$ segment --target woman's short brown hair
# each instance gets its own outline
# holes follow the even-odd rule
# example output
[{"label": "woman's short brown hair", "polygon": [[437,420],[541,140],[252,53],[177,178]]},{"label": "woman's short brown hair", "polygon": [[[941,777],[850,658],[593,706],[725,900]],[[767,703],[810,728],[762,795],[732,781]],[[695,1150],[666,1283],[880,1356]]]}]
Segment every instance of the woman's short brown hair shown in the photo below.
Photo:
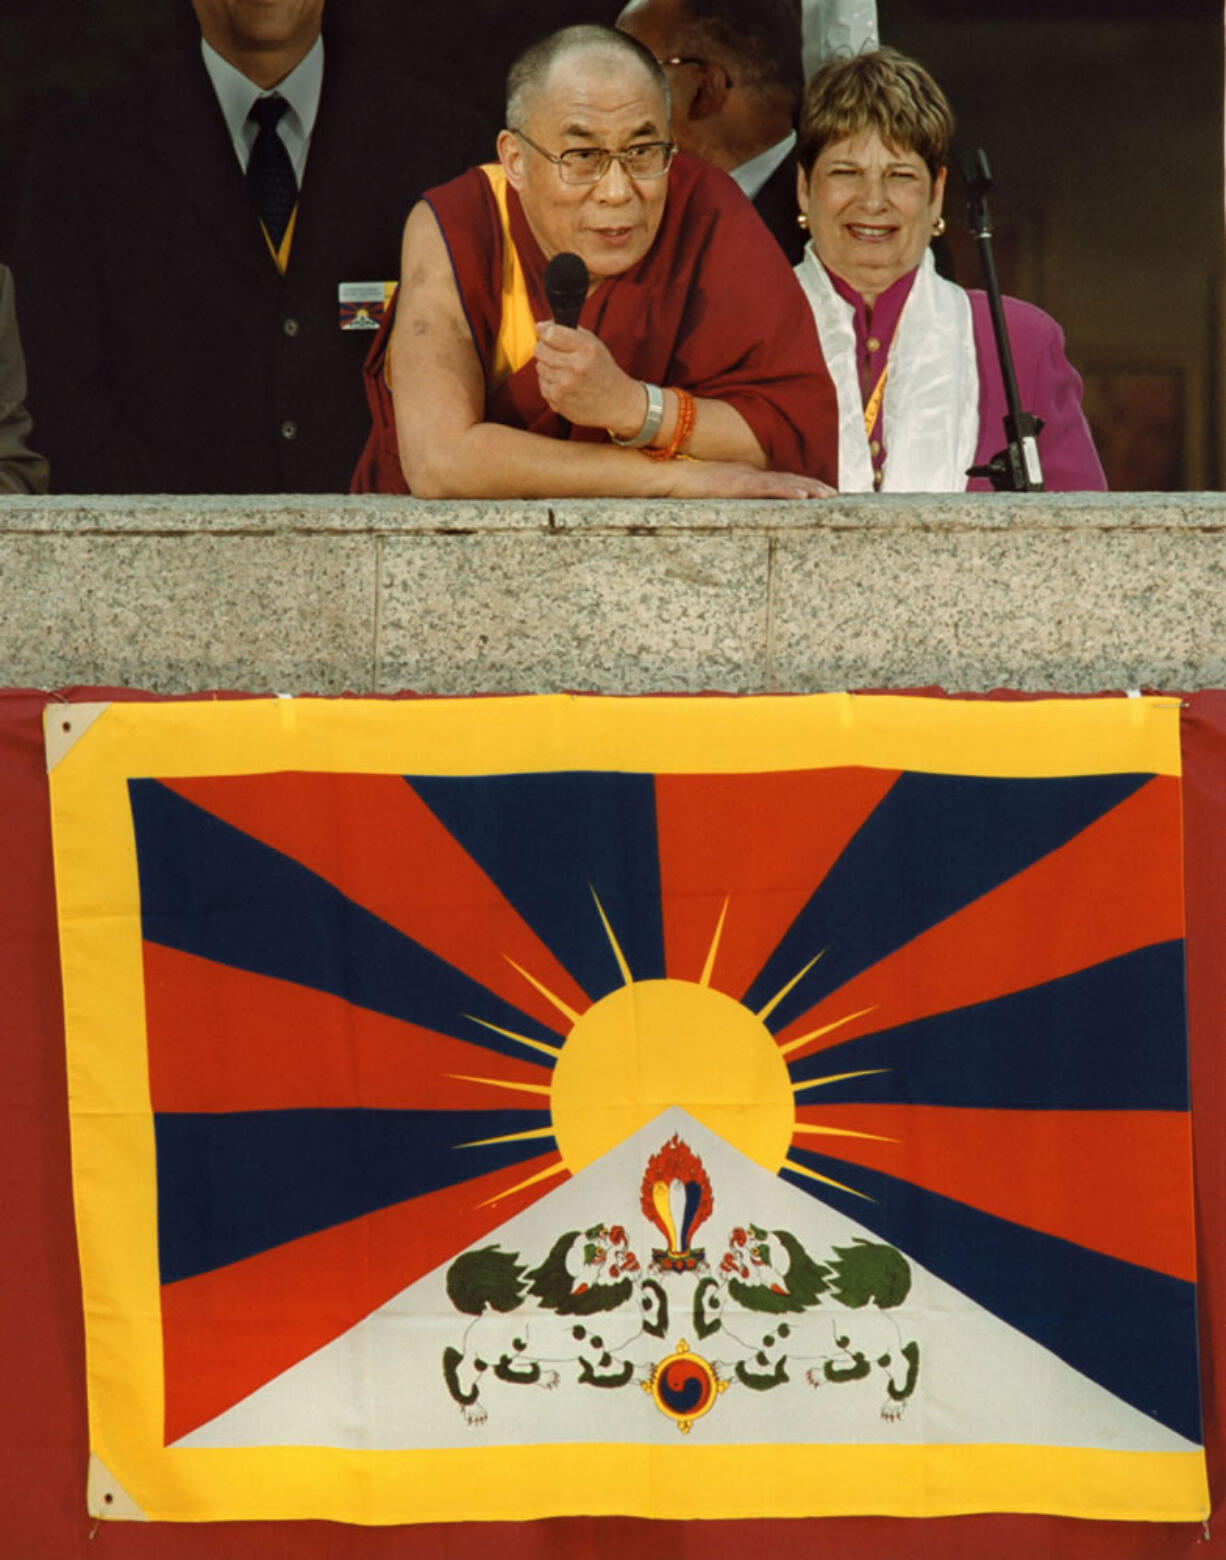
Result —
[{"label": "woman's short brown hair", "polygon": [[799,118],[797,156],[807,175],[824,147],[865,131],[877,130],[888,147],[918,153],[934,178],[947,161],[954,131],[954,115],[945,94],[923,66],[892,48],[884,48],[826,62],[808,79]]}]

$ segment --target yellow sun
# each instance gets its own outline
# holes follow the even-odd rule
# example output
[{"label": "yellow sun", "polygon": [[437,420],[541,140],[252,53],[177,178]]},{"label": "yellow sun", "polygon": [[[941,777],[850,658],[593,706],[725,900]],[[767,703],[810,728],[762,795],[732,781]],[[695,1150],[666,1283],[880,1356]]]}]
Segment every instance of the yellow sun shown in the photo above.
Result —
[{"label": "yellow sun", "polygon": [[480,1140],[462,1146],[554,1138],[561,1160],[489,1198],[491,1204],[562,1173],[574,1175],[674,1104],[775,1175],[784,1167],[850,1193],[853,1189],[787,1157],[795,1132],[829,1136],[873,1137],[877,1135],[796,1120],[795,1095],[841,1079],[883,1070],[871,1069],[791,1083],[787,1056],[872,1010],[860,1009],[779,1045],[765,1021],[821,958],[818,952],[756,1013],[710,985],[729,906],[724,901],[698,982],[673,978],[636,980],[594,888],[594,902],[624,983],[581,1013],[505,954],[515,971],[545,997],[570,1026],[561,1047],[469,1015],[477,1024],[556,1058],[550,1085],[453,1075],[499,1088],[550,1097],[551,1125]]},{"label": "yellow sun", "polygon": [[603,997],[578,1018],[568,1036],[552,1075],[551,1102],[554,1133],[566,1167],[572,1175],[672,1105],[678,1105],[733,1146],[775,1174],[785,1159],[795,1122],[793,1089],[783,1056],[764,1021],[736,1000],[703,984],[665,979],[632,981]]},{"label": "yellow sun", "polygon": [[475,1023],[557,1058],[549,1086],[484,1078],[470,1080],[550,1097],[551,1125],[465,1145],[554,1137],[562,1160],[489,1200],[494,1201],[561,1173],[575,1174],[672,1106],[679,1106],[731,1145],[775,1175],[783,1167],[796,1126],[794,1090],[785,1059],[789,1052],[849,1020],[844,1018],[780,1047],[764,1021],[820,958],[816,955],[757,1013],[710,985],[728,909],[725,899],[699,980],[661,979],[635,980],[595,889],[592,896],[624,983],[580,1013],[508,956],[508,961],[571,1025],[561,1048],[474,1017]]}]

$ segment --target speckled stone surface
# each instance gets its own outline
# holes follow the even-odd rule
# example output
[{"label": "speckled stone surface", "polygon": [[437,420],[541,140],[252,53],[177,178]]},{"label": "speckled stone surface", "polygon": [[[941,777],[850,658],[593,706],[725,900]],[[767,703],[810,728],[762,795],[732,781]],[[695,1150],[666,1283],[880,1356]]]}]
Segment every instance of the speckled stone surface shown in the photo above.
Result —
[{"label": "speckled stone surface", "polygon": [[0,566],[5,609],[0,614],[0,680],[4,685],[53,687],[77,684],[115,684],[165,692],[226,688],[263,691],[338,693],[372,686],[375,603],[374,547],[353,538],[185,535],[108,536],[63,534],[37,537],[0,534]]},{"label": "speckled stone surface", "polygon": [[429,692],[628,691],[755,691],[763,685],[765,663],[768,544],[753,533],[692,538],[614,535],[486,536],[387,539],[383,545],[377,692],[407,687]]},{"label": "speckled stone surface", "polygon": [[297,692],[418,690],[439,693],[589,689],[613,693],[715,689],[740,692],[935,685],[960,692],[1001,686],[1067,692],[1155,685],[1186,690],[1226,686],[1226,496],[1215,494],[841,497],[802,503],[563,501],[492,504],[330,496],[77,498],[0,497],[0,685],[117,683],[169,692],[225,687]]},{"label": "speckled stone surface", "polygon": [[0,494],[0,536],[12,533],[171,534],[275,534],[330,533],[351,536],[392,533],[446,533],[478,529],[507,530],[549,530],[550,505],[533,501],[486,504],[469,501],[423,503],[402,497],[367,496],[357,499],[339,495],[163,496],[159,495],[16,497]]},{"label": "speckled stone surface", "polygon": [[769,680],[776,689],[812,690],[936,684],[955,692],[1001,687],[1077,691],[1146,686],[1184,688],[1226,685],[1226,536],[1141,531],[912,533],[892,531],[873,536],[815,532],[778,541],[773,552],[773,596]]}]

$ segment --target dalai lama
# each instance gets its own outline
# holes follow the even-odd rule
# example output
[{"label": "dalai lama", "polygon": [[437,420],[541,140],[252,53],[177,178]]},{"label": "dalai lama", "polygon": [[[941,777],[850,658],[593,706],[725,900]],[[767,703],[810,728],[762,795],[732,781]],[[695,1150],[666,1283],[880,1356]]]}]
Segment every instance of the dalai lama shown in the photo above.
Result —
[{"label": "dalai lama", "polygon": [[[374,428],[354,481],[354,491],[410,492],[422,498],[592,496],[805,498],[828,493],[837,483],[837,410],[806,302],[781,252],[728,176],[708,165],[677,155],[669,137],[668,85],[659,64],[635,40],[611,30],[583,25],[566,29],[533,46],[514,64],[508,79],[507,128],[498,136],[498,160],[427,193],[406,221],[398,304],[373,347],[366,371]],[[556,255],[578,256],[578,324],[573,328],[555,321],[545,288],[546,267]]]}]

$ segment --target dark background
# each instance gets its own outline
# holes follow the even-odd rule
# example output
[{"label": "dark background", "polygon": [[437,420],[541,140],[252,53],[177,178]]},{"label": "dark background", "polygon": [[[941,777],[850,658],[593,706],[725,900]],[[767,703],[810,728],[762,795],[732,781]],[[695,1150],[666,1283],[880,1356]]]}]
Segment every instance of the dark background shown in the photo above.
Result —
[{"label": "dark background", "polygon": [[[923,61],[947,90],[960,119],[960,143],[986,147],[996,179],[997,262],[1005,289],[1045,307],[1066,330],[1070,358],[1086,378],[1086,407],[1113,487],[1147,489],[1219,488],[1226,482],[1226,284],[1223,252],[1222,13],[1217,0],[1181,0],[1169,9],[1150,0],[1034,0],[1008,7],[985,0],[878,0],[880,37]],[[32,126],[45,114],[194,46],[197,32],[186,0],[6,0],[0,10],[0,260],[11,256],[26,145]],[[621,0],[327,0],[327,30],[364,41],[379,55],[466,98],[499,124],[505,67],[526,42],[570,21],[612,21]],[[961,282],[979,285],[978,263],[967,235],[960,182],[952,172],[946,209]]]}]

